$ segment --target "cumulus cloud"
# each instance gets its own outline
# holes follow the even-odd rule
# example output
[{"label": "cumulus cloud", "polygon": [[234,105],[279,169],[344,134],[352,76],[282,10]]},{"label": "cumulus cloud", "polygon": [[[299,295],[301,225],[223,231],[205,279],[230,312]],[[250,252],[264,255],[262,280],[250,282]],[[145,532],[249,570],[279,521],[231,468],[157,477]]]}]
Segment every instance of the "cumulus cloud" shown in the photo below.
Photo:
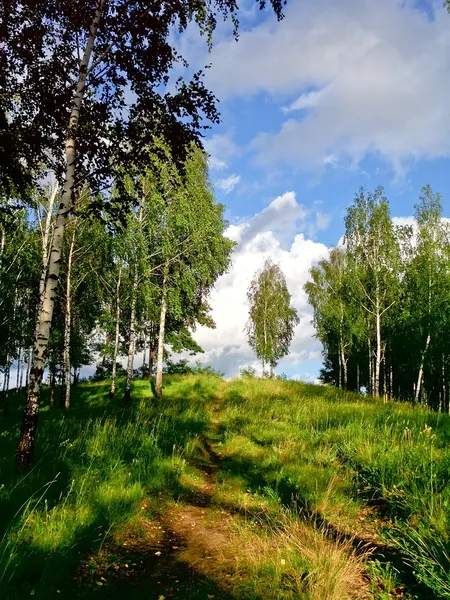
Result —
[{"label": "cumulus cloud", "polygon": [[[280,242],[287,238],[291,237],[294,232],[299,221],[304,221],[308,214],[309,214],[305,207],[297,202],[295,192],[290,191],[278,197],[259,213],[255,215],[250,219],[245,220],[237,226],[232,226],[228,233],[231,238],[243,246],[250,241],[254,241],[258,233],[269,232],[275,234]],[[260,243],[263,238],[257,242]]]},{"label": "cumulus cloud", "polygon": [[215,182],[215,186],[223,191],[227,194],[231,192],[241,180],[241,176],[233,174],[228,177],[220,179]]},{"label": "cumulus cloud", "polygon": [[285,161],[311,167],[327,163],[335,166],[340,159],[355,164],[369,153],[375,153],[387,161],[400,174],[406,170],[410,161],[420,158],[450,156],[450,36],[449,15],[437,2],[433,18],[416,4],[391,0],[339,0],[319,0],[307,3],[293,0],[286,8],[286,17],[280,24],[271,19],[241,34],[239,44],[224,40],[213,49],[212,67],[208,74],[208,83],[220,98],[251,96],[261,93],[269,94],[287,116],[278,131],[262,132],[254,141],[253,146],[261,162]]},{"label": "cumulus cloud", "polygon": [[[299,372],[304,364],[320,363],[321,346],[314,336],[314,330],[311,324],[312,313],[302,286],[307,281],[310,267],[328,254],[326,246],[308,239],[302,230],[307,231],[309,218],[316,219],[296,199],[294,192],[287,192],[277,198],[261,212],[236,225],[230,225],[226,235],[238,242],[230,271],[220,278],[211,296],[212,314],[217,326],[215,330],[199,326],[194,336],[206,353],[198,358],[231,376],[237,375],[241,367],[248,365],[261,369],[247,343],[245,329],[248,313],[247,290],[254,274],[268,257],[279,263],[286,277],[288,287],[292,295],[292,302],[299,312],[301,323],[297,328],[289,356],[280,363],[279,370],[285,368]],[[285,227],[292,217],[299,227],[289,240],[285,234]]]},{"label": "cumulus cloud", "polygon": [[239,156],[240,152],[239,148],[234,142],[230,133],[225,134],[215,134],[203,142],[205,149],[209,156],[209,166],[211,170],[221,171],[228,168],[230,159]]}]

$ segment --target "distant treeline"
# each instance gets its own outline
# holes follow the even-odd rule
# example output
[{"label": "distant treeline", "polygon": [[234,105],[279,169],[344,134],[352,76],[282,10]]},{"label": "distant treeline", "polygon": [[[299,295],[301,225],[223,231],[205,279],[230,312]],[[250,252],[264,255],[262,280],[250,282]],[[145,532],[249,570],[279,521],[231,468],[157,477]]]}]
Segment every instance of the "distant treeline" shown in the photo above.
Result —
[{"label": "distant treeline", "polygon": [[320,374],[323,380],[351,390],[366,389],[369,394],[421,402],[437,410],[450,411],[450,225],[442,216],[443,210],[441,197],[426,185],[415,207],[415,221],[413,225],[395,225],[391,217],[389,203],[381,187],[372,192],[361,189],[346,214],[344,243],[331,250],[328,257],[310,270],[311,279],[305,286],[314,314],[317,336],[323,344],[324,366]]}]

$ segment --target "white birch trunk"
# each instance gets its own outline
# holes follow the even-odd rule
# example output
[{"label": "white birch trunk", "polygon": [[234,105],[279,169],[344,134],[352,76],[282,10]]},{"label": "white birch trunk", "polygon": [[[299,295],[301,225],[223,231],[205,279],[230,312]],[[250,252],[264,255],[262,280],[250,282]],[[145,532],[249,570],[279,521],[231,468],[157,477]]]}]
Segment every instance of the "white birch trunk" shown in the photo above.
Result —
[{"label": "white birch trunk", "polygon": [[116,388],[116,384],[117,370],[116,364],[117,360],[119,343],[120,319],[120,295],[121,279],[122,267],[120,264],[119,268],[116,289],[116,296],[115,319],[115,331],[111,377],[111,384],[109,393],[110,397],[114,397]]},{"label": "white birch trunk", "polygon": [[[42,233],[42,257],[41,272],[39,286],[39,299],[38,310],[36,315],[35,332],[35,339],[39,335],[40,315],[44,301],[44,295],[46,283],[49,257],[49,250],[51,235],[53,208],[59,186],[57,181],[51,191],[48,200],[45,224]],[[37,211],[41,211],[39,207]]]},{"label": "white birch trunk", "polygon": [[380,308],[378,296],[378,292],[377,291],[376,310],[376,358],[375,362],[374,385],[374,396],[377,397],[379,396],[380,388],[380,375],[382,355],[381,346],[382,348],[381,331],[381,321]]},{"label": "white birch trunk", "polygon": [[19,350],[18,359],[17,373],[16,380],[16,391],[19,392],[20,375],[21,371],[22,359],[22,349],[20,346]]},{"label": "white birch trunk", "polygon": [[75,246],[76,230],[76,222],[73,222],[74,228],[70,244],[67,263],[66,292],[65,313],[64,338],[63,345],[63,361],[64,375],[63,392],[61,402],[67,411],[70,407],[71,381],[71,367],[70,354],[71,332],[71,275],[73,256]]},{"label": "white birch trunk", "polygon": [[99,0],[95,13],[82,59],[80,65],[77,84],[71,108],[67,136],[65,146],[66,170],[65,181],[55,223],[42,305],[38,311],[39,325],[36,329],[36,334],[26,402],[17,452],[17,463],[20,468],[29,468],[32,464],[38,418],[40,389],[46,362],[46,357],[52,322],[55,299],[58,292],[58,287],[64,231],[71,206],[75,183],[76,159],[76,135],[82,103],[85,92],[86,79],[89,65],[99,24],[106,0]]},{"label": "white birch trunk", "polygon": [[347,389],[348,378],[347,361],[348,360],[345,355],[345,350],[342,344],[341,345],[341,358],[342,370],[343,374],[342,377],[343,389]]},{"label": "white birch trunk", "polygon": [[136,263],[132,291],[131,304],[130,325],[129,344],[128,349],[127,368],[124,399],[127,404],[131,398],[131,385],[133,377],[133,371],[135,350],[136,328],[136,304],[138,284],[138,278],[139,274],[137,265]]},{"label": "white birch trunk", "polygon": [[421,390],[423,378],[424,364],[426,356],[431,340],[431,335],[432,334],[428,333],[425,345],[421,355],[421,361],[419,369],[417,381],[415,391],[415,401],[418,402],[420,397]]},{"label": "white birch trunk", "polygon": [[157,361],[156,381],[155,390],[157,398],[162,398],[163,374],[163,356],[164,346],[165,328],[165,324],[167,309],[167,267],[164,272],[161,305],[159,332],[158,340]]},{"label": "white birch trunk", "polygon": [[394,395],[393,380],[393,368],[392,363],[389,368],[389,396],[390,400]]},{"label": "white birch trunk", "polygon": [[156,324],[152,320],[150,326],[149,343],[149,347],[148,370],[148,377],[151,381],[153,374],[153,367],[156,354],[157,347],[155,343],[156,331]]},{"label": "white birch trunk", "polygon": [[141,368],[142,372],[142,378],[144,378],[146,373],[145,374],[146,368],[146,363],[147,343],[147,336],[145,332],[144,331],[143,340],[143,355]]},{"label": "white birch trunk", "polygon": [[20,374],[19,385],[19,389],[22,389],[23,385],[24,374],[25,370],[25,365],[28,360],[28,353],[26,352],[24,352],[24,354],[21,365]]},{"label": "white birch trunk", "polygon": [[[137,249],[134,268],[134,276],[131,293],[130,331],[128,353],[127,368],[124,398],[125,403],[129,402],[131,398],[131,385],[133,377],[133,371],[136,340],[136,312],[137,294],[139,282],[139,250]],[[143,219],[143,199],[140,204],[138,220],[139,224],[141,224]]]},{"label": "white birch trunk", "polygon": [[341,346],[341,342],[339,342],[338,359],[338,388],[341,389],[342,387],[342,357]]}]

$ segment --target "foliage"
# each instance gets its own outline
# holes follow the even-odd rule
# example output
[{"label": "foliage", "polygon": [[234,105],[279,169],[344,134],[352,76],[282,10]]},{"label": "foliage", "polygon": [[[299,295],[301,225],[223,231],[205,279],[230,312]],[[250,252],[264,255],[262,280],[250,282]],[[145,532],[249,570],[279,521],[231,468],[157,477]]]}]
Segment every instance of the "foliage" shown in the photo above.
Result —
[{"label": "foliage", "polygon": [[361,190],[347,213],[345,246],[330,251],[329,257],[310,270],[311,280],[304,286],[313,307],[317,335],[324,347],[324,366],[322,378],[341,387],[358,390],[363,387],[370,393],[422,402],[436,409],[447,411],[449,406],[449,383],[448,362],[450,355],[447,332],[450,324],[447,315],[450,304],[450,277],[449,226],[442,218],[442,200],[426,185],[416,206],[415,226],[394,227],[390,216],[389,205],[380,188],[371,193]]},{"label": "foliage", "polygon": [[200,361],[196,361],[194,365],[190,364],[187,359],[181,359],[176,362],[173,362],[169,359],[167,359],[164,371],[168,374],[182,374],[205,375],[222,378],[225,374],[215,369],[210,365],[203,365]]},{"label": "foliage", "polygon": [[240,369],[240,376],[243,378],[255,378],[256,376],[256,369],[250,366],[246,367],[244,367]]},{"label": "foliage", "polygon": [[294,328],[299,322],[296,309],[290,306],[291,296],[287,287],[285,278],[279,266],[268,259],[261,270],[256,273],[247,293],[249,304],[249,319],[246,327],[249,343],[258,358],[262,360],[264,373],[266,363],[269,367],[271,377],[273,374],[273,369],[281,358],[287,355],[294,333]]},{"label": "foliage", "polygon": [[[190,1],[171,3],[150,2],[145,7],[125,0],[82,0],[74,7],[65,3],[40,3],[14,0],[1,4],[2,32],[0,95],[0,122],[2,169],[0,191],[8,195],[15,189],[25,190],[31,179],[38,176],[41,169],[54,171],[60,179],[66,168],[63,150],[67,135],[69,111],[72,105],[75,85],[79,77],[81,60],[96,11],[100,12],[100,25],[93,43],[93,58],[81,74],[87,79],[81,87],[84,97],[76,134],[79,157],[77,164],[77,183],[88,181],[92,190],[102,190],[106,180],[123,167],[129,169],[146,163],[144,149],[150,145],[155,134],[165,139],[177,164],[183,163],[189,142],[199,144],[204,118],[216,123],[218,119],[215,96],[204,86],[201,71],[193,74],[189,82],[179,77],[169,92],[169,78],[174,66],[187,64],[177,51],[174,30],[181,34],[192,22],[210,45],[218,17],[232,17],[237,35],[237,5],[234,0]],[[281,18],[281,0],[271,0],[277,17]],[[120,204],[109,203],[105,205],[112,214],[117,214]],[[98,209],[100,197],[96,196],[90,207]],[[127,191],[123,188],[120,200],[124,200]]]}]

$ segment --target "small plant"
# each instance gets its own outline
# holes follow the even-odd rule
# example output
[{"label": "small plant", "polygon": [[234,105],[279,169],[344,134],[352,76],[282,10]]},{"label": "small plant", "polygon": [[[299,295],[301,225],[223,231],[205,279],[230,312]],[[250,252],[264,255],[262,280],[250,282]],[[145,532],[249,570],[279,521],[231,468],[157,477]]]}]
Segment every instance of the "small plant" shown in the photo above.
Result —
[{"label": "small plant", "polygon": [[256,369],[250,366],[246,367],[244,367],[240,369],[240,377],[243,378],[247,378],[252,379],[256,377]]}]

